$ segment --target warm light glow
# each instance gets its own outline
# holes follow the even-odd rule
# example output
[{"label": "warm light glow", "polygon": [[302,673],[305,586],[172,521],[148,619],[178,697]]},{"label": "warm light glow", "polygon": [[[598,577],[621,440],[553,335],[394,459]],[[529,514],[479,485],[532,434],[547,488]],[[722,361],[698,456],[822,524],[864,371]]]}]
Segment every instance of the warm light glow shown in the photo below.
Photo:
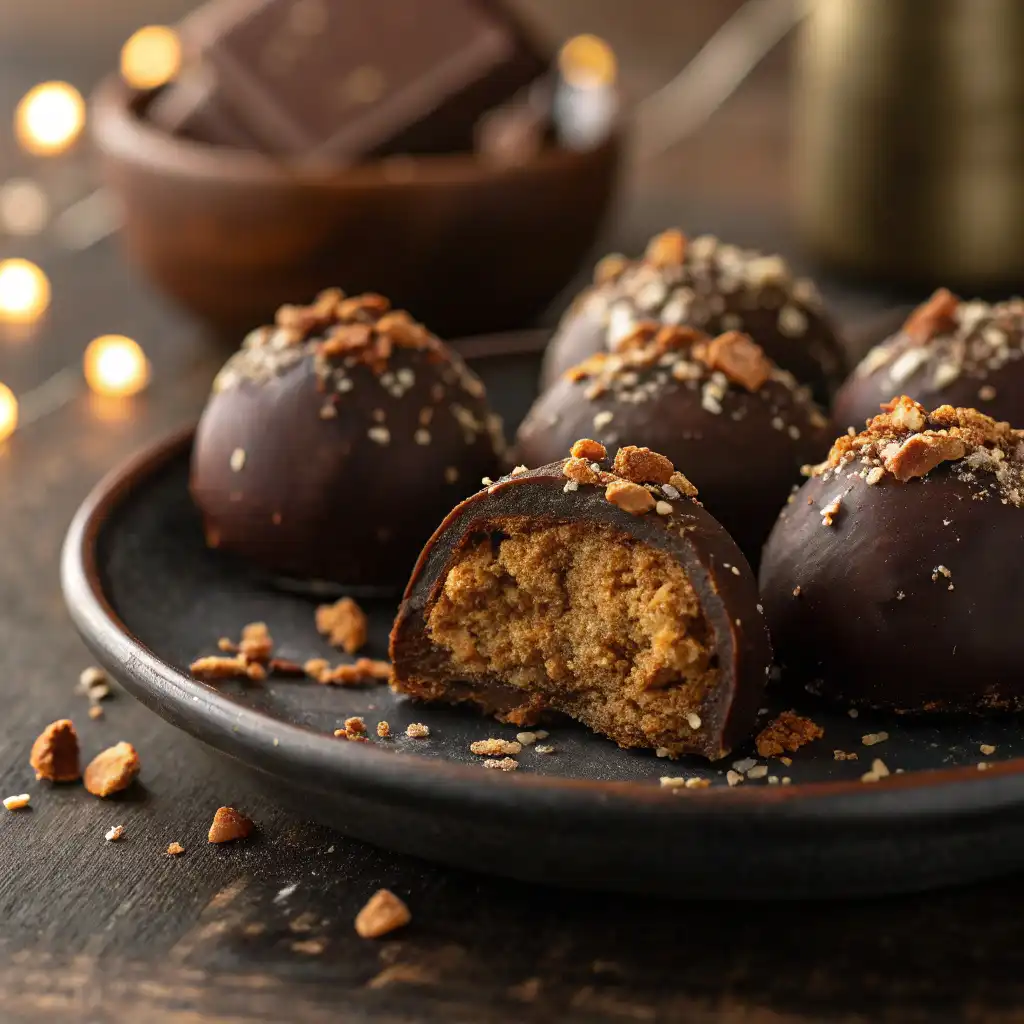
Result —
[{"label": "warm light glow", "polygon": [[43,230],[49,217],[49,202],[45,193],[37,183],[30,179],[11,179],[0,186],[0,228],[9,234],[23,236],[29,236],[37,234]]},{"label": "warm light glow", "polygon": [[563,78],[568,84],[577,88],[592,88],[611,85],[615,82],[617,69],[615,55],[608,43],[594,35],[585,34],[573,37],[562,46],[558,59],[559,69]]},{"label": "warm light glow", "polygon": [[81,94],[72,86],[64,82],[55,81],[37,85],[22,98],[17,107],[15,117],[15,132],[23,148],[36,155],[52,155],[66,150],[79,136],[85,123],[85,105]]},{"label": "warm light glow", "polygon": [[181,63],[181,47],[177,32],[165,26],[151,25],[138,29],[122,46],[120,64],[122,77],[131,86],[142,89],[153,89],[167,83],[178,73]]},{"label": "warm light glow", "polygon": [[16,258],[0,261],[0,320],[11,322],[28,322],[37,319],[49,306],[51,291],[49,282],[43,271],[36,264],[24,259]]},{"label": "warm light glow", "polygon": [[18,420],[18,405],[16,397],[6,385],[0,383],[0,444],[14,433]]},{"label": "warm light glow", "polygon": [[118,335],[106,335],[94,339],[87,347],[84,358],[84,374],[89,387],[98,394],[109,397],[127,397],[137,394],[147,386],[150,376],[150,365],[140,346],[132,339]]}]

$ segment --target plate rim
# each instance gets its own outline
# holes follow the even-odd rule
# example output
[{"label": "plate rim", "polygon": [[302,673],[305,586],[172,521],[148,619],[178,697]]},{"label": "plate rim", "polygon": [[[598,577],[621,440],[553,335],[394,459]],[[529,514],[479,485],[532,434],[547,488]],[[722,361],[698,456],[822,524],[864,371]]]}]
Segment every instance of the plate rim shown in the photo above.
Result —
[{"label": "plate rim", "polygon": [[190,446],[195,425],[176,430],[143,448],[102,477],[77,510],[65,537],[60,560],[61,587],[70,618],[85,642],[135,697],[175,726],[254,769],[296,781],[328,795],[339,780],[366,798],[382,797],[395,806],[421,801],[497,813],[572,813],[585,819],[597,812],[605,828],[614,820],[637,822],[655,815],[720,821],[737,817],[767,826],[822,823],[823,812],[831,825],[879,819],[894,827],[930,818],[982,817],[1024,803],[1024,757],[991,763],[986,772],[969,765],[907,771],[870,785],[857,780],[818,781],[784,786],[716,786],[679,792],[630,780],[595,780],[521,773],[490,773],[475,765],[378,748],[372,744],[343,744],[332,736],[278,719],[266,712],[242,706],[218,690],[165,662],[128,629],[104,593],[97,548],[104,525],[123,502]]}]

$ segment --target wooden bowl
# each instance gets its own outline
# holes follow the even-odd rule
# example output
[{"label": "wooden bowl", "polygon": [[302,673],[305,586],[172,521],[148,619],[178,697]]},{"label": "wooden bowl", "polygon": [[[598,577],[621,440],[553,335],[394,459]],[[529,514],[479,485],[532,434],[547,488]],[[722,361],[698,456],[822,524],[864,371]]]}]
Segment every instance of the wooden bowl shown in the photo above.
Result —
[{"label": "wooden bowl", "polygon": [[139,116],[147,100],[112,77],[93,96],[92,129],[106,182],[123,203],[125,220],[122,236],[129,255],[159,288],[216,330],[237,342],[246,329],[269,321],[279,304],[309,300],[320,288],[337,285],[349,292],[379,291],[447,338],[526,325],[569,281],[593,243],[613,193],[620,149],[617,136],[588,153],[548,149],[527,165],[508,168],[490,167],[468,153],[365,163],[350,168],[298,167],[254,153],[199,144],[164,134]]}]

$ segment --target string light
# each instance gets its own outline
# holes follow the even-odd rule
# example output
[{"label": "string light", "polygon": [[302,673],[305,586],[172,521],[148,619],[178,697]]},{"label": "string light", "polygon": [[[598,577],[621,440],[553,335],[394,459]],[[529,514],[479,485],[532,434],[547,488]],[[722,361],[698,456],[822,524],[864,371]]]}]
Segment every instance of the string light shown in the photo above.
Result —
[{"label": "string light", "polygon": [[10,322],[30,322],[40,317],[49,305],[51,293],[50,284],[44,272],[36,264],[24,259],[14,258],[0,261],[0,320]]},{"label": "string light", "polygon": [[0,444],[14,433],[18,422],[18,402],[13,392],[4,384],[0,382]]},{"label": "string light", "polygon": [[95,339],[87,346],[84,357],[84,374],[89,387],[96,393],[103,396],[119,398],[132,396],[144,390],[150,380],[150,366],[147,358],[138,343],[127,337],[119,335],[105,335]]},{"label": "string light", "polygon": [[17,105],[15,116],[15,132],[23,148],[36,155],[54,155],[67,149],[80,135],[85,123],[85,103],[80,93],[67,82],[53,81],[37,85],[26,94]]},{"label": "string light", "polygon": [[607,42],[595,35],[583,34],[569,39],[561,48],[558,59],[559,70],[563,79],[570,85],[577,88],[596,88],[613,84],[616,78],[617,68],[615,54]]},{"label": "string light", "polygon": [[126,41],[121,50],[120,63],[122,77],[131,86],[141,89],[154,89],[166,83],[176,76],[181,66],[181,47],[177,32],[165,26],[151,25],[139,29]]}]

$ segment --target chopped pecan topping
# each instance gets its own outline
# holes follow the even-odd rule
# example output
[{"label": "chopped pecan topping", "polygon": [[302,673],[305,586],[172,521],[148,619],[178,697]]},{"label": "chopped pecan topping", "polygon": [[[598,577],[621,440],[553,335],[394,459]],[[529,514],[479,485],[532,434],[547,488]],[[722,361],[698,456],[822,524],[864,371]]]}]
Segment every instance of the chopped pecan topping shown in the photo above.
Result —
[{"label": "chopped pecan topping", "polygon": [[598,462],[607,457],[607,451],[605,446],[594,440],[588,438],[584,438],[576,441],[572,446],[569,454],[576,459],[581,459],[591,462]]},{"label": "chopped pecan topping", "polygon": [[382,295],[374,293],[367,293],[344,299],[337,304],[337,318],[343,322],[350,322],[367,315],[376,319],[387,313],[391,305],[389,300]]},{"label": "chopped pecan topping", "polygon": [[687,240],[684,234],[675,228],[654,236],[649,242],[645,252],[645,261],[656,267],[678,266],[683,263],[686,255]]},{"label": "chopped pecan topping", "polygon": [[945,288],[940,288],[924,303],[914,310],[903,326],[903,330],[916,345],[924,345],[938,335],[954,330],[957,325],[956,315],[960,304],[959,298]]},{"label": "chopped pecan topping", "polygon": [[630,514],[639,515],[646,513],[655,507],[655,498],[647,489],[635,483],[617,478],[609,483],[605,492],[605,499]]},{"label": "chopped pecan topping", "polygon": [[618,450],[613,463],[613,472],[628,481],[639,484],[645,483],[664,484],[669,483],[675,471],[675,467],[668,458],[645,447],[627,446]]},{"label": "chopped pecan topping", "polygon": [[681,472],[675,471],[667,483],[682,494],[689,497],[696,497],[698,494],[698,488]]},{"label": "chopped pecan topping", "polygon": [[81,775],[79,764],[79,750],[76,730],[71,720],[63,719],[50,723],[37,738],[33,744],[30,755],[30,764],[36,774],[36,779],[44,779],[55,782],[68,782],[77,781]]},{"label": "chopped pecan topping", "polygon": [[367,641],[367,618],[356,601],[349,597],[344,597],[332,605],[322,605],[317,608],[315,618],[317,631],[328,638],[332,646],[340,647],[350,654],[355,654]]},{"label": "chopped pecan topping", "polygon": [[600,482],[600,477],[591,467],[590,463],[585,459],[574,457],[569,457],[563,467],[563,475],[570,480],[578,484],[596,484]]},{"label": "chopped pecan topping", "polygon": [[746,335],[738,331],[729,331],[696,348],[695,355],[711,369],[721,371],[731,380],[751,392],[755,392],[770,378],[773,367],[761,348]]},{"label": "chopped pecan topping", "polygon": [[884,456],[884,467],[900,481],[905,482],[913,478],[924,476],[943,461],[961,459],[966,451],[964,443],[959,439],[948,435],[919,433],[910,436],[890,454]]}]

